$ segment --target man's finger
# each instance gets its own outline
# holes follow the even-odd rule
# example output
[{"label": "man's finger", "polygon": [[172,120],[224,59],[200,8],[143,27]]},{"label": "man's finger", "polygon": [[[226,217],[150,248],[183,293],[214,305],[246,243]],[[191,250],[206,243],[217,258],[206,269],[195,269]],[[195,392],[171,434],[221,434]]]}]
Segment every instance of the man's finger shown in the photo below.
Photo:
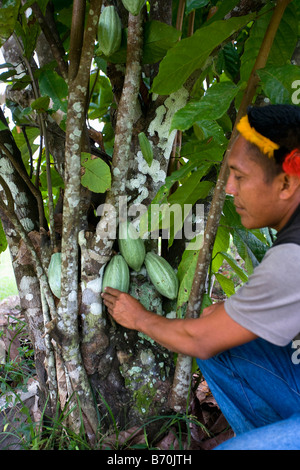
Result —
[{"label": "man's finger", "polygon": [[106,293],[116,297],[120,294],[120,291],[114,288],[110,287],[106,286],[108,287],[105,287],[104,291],[105,295]]}]

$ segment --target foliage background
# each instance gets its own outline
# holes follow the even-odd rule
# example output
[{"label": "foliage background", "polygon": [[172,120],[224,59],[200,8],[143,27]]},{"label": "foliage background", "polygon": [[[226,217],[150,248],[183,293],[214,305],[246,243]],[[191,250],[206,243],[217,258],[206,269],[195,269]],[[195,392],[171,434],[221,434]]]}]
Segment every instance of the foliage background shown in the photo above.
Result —
[{"label": "foliage background", "polygon": [[[300,74],[299,43],[299,0],[289,2],[218,0],[175,0],[162,3],[148,2],[139,16],[128,15],[121,1],[103,2],[102,6],[115,5],[122,22],[122,42],[118,51],[108,57],[103,55],[97,37],[97,26],[101,5],[97,2],[30,0],[3,0],[0,12],[1,46],[6,61],[1,67],[0,80],[8,86],[1,109],[12,113],[8,128],[3,113],[0,130],[1,221],[0,242],[3,251],[9,243],[22,307],[25,311],[35,350],[36,364],[44,403],[50,395],[47,413],[53,414],[58,404],[62,409],[67,402],[76,408],[78,398],[87,435],[93,440],[101,413],[105,414],[108,427],[112,424],[99,397],[107,400],[119,425],[139,422],[156,413],[163,413],[171,407],[177,411],[185,407],[190,375],[176,377],[173,356],[149,340],[111,325],[102,308],[99,292],[99,279],[105,265],[118,248],[112,231],[105,240],[99,236],[105,227],[111,228],[111,215],[104,212],[101,218],[97,208],[105,202],[117,206],[118,197],[125,196],[129,202],[142,203],[150,210],[154,204],[205,205],[206,221],[217,186],[220,168],[229,145],[237,115],[251,79],[251,74],[259,52],[263,46],[276,4],[284,4],[284,11],[265,65],[256,72],[253,102],[258,105],[270,103],[299,103]],[[202,306],[211,303],[211,288],[216,280],[227,297],[235,292],[235,284],[221,269],[226,261],[241,282],[245,282],[272,242],[273,233],[267,230],[244,230],[230,198],[225,197],[205,274]],[[147,306],[160,309],[165,314],[183,316],[191,301],[199,248],[186,247],[187,240],[177,239],[171,222],[169,238],[159,245],[156,239],[147,239],[147,250],[160,251],[176,271],[181,284],[176,303],[170,303],[150,290]],[[62,253],[61,298],[55,298],[49,287],[47,271],[51,255],[58,250]],[[138,138],[140,131],[145,133],[152,147],[153,159],[147,162],[143,157]],[[149,282],[144,270],[140,277],[132,273],[132,293],[140,298],[142,289]],[[81,427],[81,414],[75,411],[69,415],[74,429]],[[163,397],[172,396],[174,389],[184,382],[182,396],[169,401]],[[243,262],[237,262],[236,253]]]}]

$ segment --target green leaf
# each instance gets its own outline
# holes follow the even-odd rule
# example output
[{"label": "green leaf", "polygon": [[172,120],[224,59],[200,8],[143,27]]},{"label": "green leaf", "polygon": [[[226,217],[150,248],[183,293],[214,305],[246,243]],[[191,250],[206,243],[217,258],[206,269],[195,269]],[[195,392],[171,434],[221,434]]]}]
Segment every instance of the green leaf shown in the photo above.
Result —
[{"label": "green leaf", "polygon": [[39,112],[45,112],[48,110],[50,99],[48,96],[46,96],[38,98],[31,103],[31,108],[38,111]]},{"label": "green leaf", "polygon": [[222,20],[228,13],[232,11],[235,6],[240,3],[240,0],[225,0],[227,1],[218,2],[218,8],[216,12],[208,21],[207,19],[207,24],[209,24],[217,20]]},{"label": "green leaf", "polygon": [[199,140],[206,139],[212,137],[215,143],[222,145],[228,143],[228,141],[221,126],[217,125],[219,124],[213,120],[199,120],[201,121],[196,121],[194,125],[194,131],[197,136]]},{"label": "green leaf", "polygon": [[180,308],[184,303],[188,302],[190,294],[194,276],[198,258],[199,251],[185,250],[182,257],[181,261],[178,267],[178,278],[180,283],[177,300],[177,304]]},{"label": "green leaf", "polygon": [[246,269],[249,274],[251,274],[254,268],[259,265],[263,258],[269,247],[266,242],[260,240],[250,231],[242,228],[234,229],[233,236],[233,242],[237,249],[240,256],[245,260],[246,264]]},{"label": "green leaf", "polygon": [[167,54],[161,63],[158,75],[155,77],[151,91],[161,95],[167,95],[178,90],[195,70],[202,68],[213,50],[220,44],[241,28],[252,19],[256,16],[252,14],[246,16],[213,22],[209,26],[205,26],[197,30],[192,37],[183,39],[167,52]]},{"label": "green leaf", "polygon": [[[13,136],[16,144],[22,156],[22,159],[29,173],[30,165],[30,156],[27,142],[26,141],[23,132],[18,133],[17,129],[15,126],[12,131]],[[32,127],[26,127],[26,136],[33,155],[40,146],[34,143],[40,134],[40,129]]]},{"label": "green leaf", "polygon": [[205,7],[209,2],[209,0],[188,0],[186,1],[186,5],[185,14],[187,15],[193,11],[193,10]]},{"label": "green leaf", "polygon": [[217,231],[213,249],[212,254],[212,260],[211,267],[213,272],[217,272],[221,266],[223,262],[223,255],[220,253],[227,252],[227,251],[229,247],[230,237],[230,233],[227,227],[222,227],[224,226],[219,225]]},{"label": "green leaf", "polygon": [[8,82],[6,81],[10,82],[12,80],[8,80],[16,74],[16,70],[14,68],[13,70],[9,70],[0,74],[0,81],[3,82]]},{"label": "green leaf", "polygon": [[[50,171],[51,177],[52,190],[57,189],[63,188],[64,187],[64,183],[62,178],[55,168],[51,167]],[[48,191],[47,174],[46,165],[43,165],[41,169],[40,180],[41,191],[49,192]]]},{"label": "green leaf", "polygon": [[294,88],[293,87],[293,82],[300,79],[300,67],[295,65],[288,64],[280,67],[274,67],[270,66],[260,70],[257,73],[260,79],[262,88],[267,97],[269,98],[272,104],[291,104],[293,101]]},{"label": "green leaf", "polygon": [[193,172],[175,192],[167,199],[170,204],[179,204],[182,206],[185,204],[192,204],[196,203],[200,199],[205,199],[208,195],[213,186],[213,183],[209,181],[200,182],[200,180],[203,175],[203,170]]},{"label": "green leaf", "polygon": [[96,193],[103,193],[109,189],[111,185],[111,174],[109,166],[105,162],[99,158],[91,159],[91,155],[87,153],[82,153],[82,157],[81,161],[82,165],[85,170],[85,174],[81,177],[81,182],[83,186]]},{"label": "green leaf", "polygon": [[[178,231],[181,230],[185,220],[188,216],[188,205],[193,206],[199,200],[205,200],[212,189],[214,185],[213,182],[207,181],[200,181],[203,174],[201,170],[192,173],[184,182],[168,199],[168,204],[167,208],[170,209],[173,207],[177,210],[174,213],[174,218],[170,218],[170,223],[162,217],[162,227],[169,230],[169,246],[171,246]],[[169,219],[169,213],[167,215]]]},{"label": "green leaf", "polygon": [[223,252],[220,253],[230,266],[243,282],[247,282],[248,278],[248,276],[245,271],[241,268],[233,257],[227,253]]},{"label": "green leaf", "polygon": [[1,219],[0,221],[0,253],[5,251],[7,247],[7,241],[5,233],[2,226]]},{"label": "green leaf", "polygon": [[89,107],[88,115],[89,119],[95,119],[102,118],[107,112],[113,101],[113,95],[112,88],[111,84],[109,80],[106,76],[100,75],[98,77],[95,84],[95,72],[92,72],[90,79],[90,89],[93,89],[93,93],[91,101]]},{"label": "green leaf", "polygon": [[144,132],[140,132],[138,135],[139,142],[142,154],[143,154],[143,157],[147,163],[149,167],[151,167],[153,160],[153,150],[151,144],[148,139]]},{"label": "green leaf", "polygon": [[40,91],[42,96],[47,96],[51,98],[53,102],[53,111],[60,109],[64,112],[67,112],[67,102],[68,88],[67,84],[64,79],[60,76],[53,70],[46,70],[41,73],[39,77],[39,81]]},{"label": "green leaf", "polygon": [[[268,58],[267,66],[281,66],[286,64],[291,58],[297,44],[298,24],[296,12],[293,4],[289,4],[282,18],[271,48]],[[249,37],[245,44],[244,52],[241,61],[241,66],[240,70],[241,80],[247,82],[255,62],[271,18],[274,10],[269,11],[271,5],[266,5],[261,11],[261,17],[255,21],[250,31]]]},{"label": "green leaf", "polygon": [[224,46],[221,50],[218,56],[216,67],[217,73],[221,74],[223,70],[230,79],[233,80],[236,78],[239,72],[240,64],[240,60],[238,52],[234,45],[230,42]]},{"label": "green leaf", "polygon": [[217,83],[211,86],[200,100],[194,101],[190,101],[186,106],[175,113],[171,125],[171,130],[175,129],[183,131],[188,129],[196,122],[200,120],[216,120],[222,117],[228,109],[232,101],[238,93],[239,89],[236,85],[229,81],[224,81],[226,82]]},{"label": "green leaf", "polygon": [[[168,50],[176,44],[181,34],[177,29],[165,23],[155,20],[145,22],[144,29],[143,52],[142,60],[143,64],[153,64],[159,62],[166,54]],[[109,57],[109,61],[113,63],[126,63],[127,47],[127,30],[125,27],[122,31],[122,40],[120,49]]]},{"label": "green leaf", "polygon": [[0,120],[0,131],[4,130],[8,130],[8,126],[6,125]]},{"label": "green leaf", "polygon": [[192,139],[183,144],[181,151],[181,157],[185,158],[196,164],[195,166],[203,165],[209,162],[212,164],[217,163],[222,161],[224,152],[224,146],[219,144],[209,139],[205,141],[201,141],[194,139]]},{"label": "green leaf", "polygon": [[21,2],[18,0],[3,0],[0,10],[0,48],[9,37],[10,37],[14,30],[18,15]]},{"label": "green leaf", "polygon": [[165,23],[154,20],[145,23],[144,32],[143,62],[143,64],[152,64],[158,62],[165,56],[167,51],[178,41],[181,34],[177,29]]},{"label": "green leaf", "polygon": [[215,273],[215,276],[217,280],[222,288],[227,297],[229,297],[235,293],[235,289],[233,281],[225,276],[219,273]]}]

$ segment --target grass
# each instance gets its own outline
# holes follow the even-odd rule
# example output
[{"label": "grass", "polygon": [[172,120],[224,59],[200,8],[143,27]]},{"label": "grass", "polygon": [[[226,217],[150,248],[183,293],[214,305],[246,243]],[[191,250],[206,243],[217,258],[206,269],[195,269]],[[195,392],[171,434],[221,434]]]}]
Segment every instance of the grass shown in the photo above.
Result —
[{"label": "grass", "polygon": [[15,278],[11,260],[10,253],[7,248],[4,252],[0,253],[0,301],[10,296],[14,295],[18,295],[18,291]]}]

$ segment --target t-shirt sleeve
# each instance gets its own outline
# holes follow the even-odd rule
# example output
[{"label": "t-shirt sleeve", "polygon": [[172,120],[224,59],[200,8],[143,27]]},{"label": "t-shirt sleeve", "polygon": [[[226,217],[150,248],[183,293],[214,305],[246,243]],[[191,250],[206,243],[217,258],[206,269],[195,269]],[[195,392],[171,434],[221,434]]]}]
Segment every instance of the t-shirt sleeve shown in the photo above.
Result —
[{"label": "t-shirt sleeve", "polygon": [[233,295],[224,302],[225,309],[228,315],[239,324],[260,337],[279,346],[285,346],[297,336],[300,331],[300,246],[289,243],[273,247],[268,251],[260,264],[256,267],[246,283]]}]

